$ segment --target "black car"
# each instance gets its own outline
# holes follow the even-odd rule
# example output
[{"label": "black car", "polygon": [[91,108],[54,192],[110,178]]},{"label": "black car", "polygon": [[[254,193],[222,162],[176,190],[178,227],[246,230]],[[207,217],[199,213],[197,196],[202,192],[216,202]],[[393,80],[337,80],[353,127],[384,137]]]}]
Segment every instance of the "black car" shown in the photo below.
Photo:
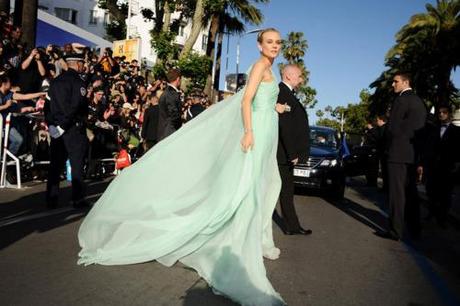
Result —
[{"label": "black car", "polygon": [[341,144],[337,130],[327,127],[315,126],[310,126],[310,155],[306,163],[299,163],[294,168],[294,183],[296,187],[318,189],[326,196],[336,199],[341,199],[344,197],[345,185],[345,174],[342,156]]},{"label": "black car", "polygon": [[347,134],[347,143],[351,153],[344,160],[345,175],[351,177],[365,175],[368,185],[373,186],[377,185],[377,180],[379,172],[379,164],[377,148],[373,145],[366,144],[365,139],[365,135],[359,134]]}]

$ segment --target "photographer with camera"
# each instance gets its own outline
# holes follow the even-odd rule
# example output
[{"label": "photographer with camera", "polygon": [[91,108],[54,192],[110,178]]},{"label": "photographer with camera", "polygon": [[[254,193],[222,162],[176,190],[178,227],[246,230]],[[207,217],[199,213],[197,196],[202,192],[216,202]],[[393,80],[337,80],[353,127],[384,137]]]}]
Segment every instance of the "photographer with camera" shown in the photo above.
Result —
[{"label": "photographer with camera", "polygon": [[50,44],[49,44],[46,49],[46,54],[49,58],[49,60],[48,64],[53,65],[55,68],[55,76],[58,76],[62,71],[66,71],[68,68],[67,64],[63,58],[63,54],[61,50],[58,46]]},{"label": "photographer with camera", "polygon": [[18,75],[17,83],[21,89],[21,93],[31,93],[38,92],[40,89],[42,81],[46,74],[46,69],[43,60],[45,56],[45,52],[42,50],[35,47],[21,64],[21,68]]},{"label": "photographer with camera", "polygon": [[112,58],[113,51],[108,47],[104,49],[104,51],[97,64],[101,65],[102,69],[103,72],[107,75],[112,75],[114,71],[114,67],[118,65],[117,64],[115,60]]}]

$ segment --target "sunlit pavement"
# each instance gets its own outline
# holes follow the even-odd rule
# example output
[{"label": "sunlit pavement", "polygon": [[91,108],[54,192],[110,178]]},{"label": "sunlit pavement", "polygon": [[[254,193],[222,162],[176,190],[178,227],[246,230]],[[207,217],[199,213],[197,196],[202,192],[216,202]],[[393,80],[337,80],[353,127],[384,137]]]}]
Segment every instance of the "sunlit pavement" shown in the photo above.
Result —
[{"label": "sunlit pavement", "polygon": [[[384,195],[374,188],[365,187],[361,179],[350,180],[345,200],[340,202],[329,201],[310,193],[296,195],[298,215],[304,227],[313,229],[313,236],[286,236],[274,225],[275,241],[282,251],[280,259],[273,261],[265,261],[270,280],[289,305],[459,305],[460,279],[460,231],[455,223],[442,230],[434,221],[425,223],[421,240],[408,243],[386,240],[373,235],[374,231],[384,227]],[[46,210],[43,193],[45,183],[31,183],[25,190],[0,189],[0,278],[2,282],[0,289],[0,300],[3,305],[235,305],[225,298],[213,295],[204,281],[200,280],[196,273],[179,265],[167,268],[155,262],[125,266],[102,266],[94,265],[86,267],[76,265],[78,250],[77,231],[86,211],[76,210],[64,203],[70,196],[69,188],[64,188],[62,206],[56,210]],[[91,183],[89,190],[89,199],[94,202],[107,186],[107,182]]]}]

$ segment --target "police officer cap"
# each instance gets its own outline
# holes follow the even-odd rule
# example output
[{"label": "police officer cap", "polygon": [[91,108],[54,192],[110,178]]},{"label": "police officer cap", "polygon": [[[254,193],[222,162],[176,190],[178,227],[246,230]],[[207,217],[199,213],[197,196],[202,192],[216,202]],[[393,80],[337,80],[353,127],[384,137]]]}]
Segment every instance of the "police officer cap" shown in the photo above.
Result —
[{"label": "police officer cap", "polygon": [[65,61],[84,61],[84,57],[83,54],[71,53],[72,54],[68,54],[64,56]]}]

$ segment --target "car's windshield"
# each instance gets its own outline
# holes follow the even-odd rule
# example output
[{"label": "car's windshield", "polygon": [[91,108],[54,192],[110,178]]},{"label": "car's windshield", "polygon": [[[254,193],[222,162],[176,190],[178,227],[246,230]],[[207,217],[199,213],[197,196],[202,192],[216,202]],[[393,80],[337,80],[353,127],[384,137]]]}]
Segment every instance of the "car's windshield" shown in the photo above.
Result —
[{"label": "car's windshield", "polygon": [[310,145],[314,146],[318,146],[336,148],[337,146],[337,140],[336,135],[334,130],[323,129],[312,127],[310,127]]}]

